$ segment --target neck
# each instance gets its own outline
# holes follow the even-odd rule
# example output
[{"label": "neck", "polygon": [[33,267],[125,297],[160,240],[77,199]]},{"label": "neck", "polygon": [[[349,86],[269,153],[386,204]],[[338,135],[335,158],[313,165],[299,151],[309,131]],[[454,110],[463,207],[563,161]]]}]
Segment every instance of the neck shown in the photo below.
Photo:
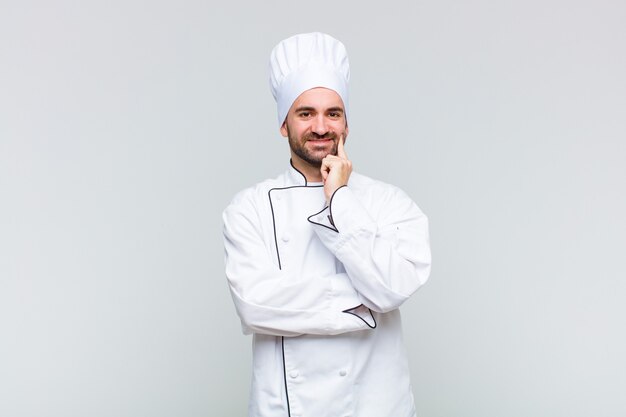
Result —
[{"label": "neck", "polygon": [[303,160],[296,155],[292,153],[291,158],[291,162],[294,168],[303,174],[308,182],[322,182],[322,178],[320,168],[319,166],[315,166]]}]

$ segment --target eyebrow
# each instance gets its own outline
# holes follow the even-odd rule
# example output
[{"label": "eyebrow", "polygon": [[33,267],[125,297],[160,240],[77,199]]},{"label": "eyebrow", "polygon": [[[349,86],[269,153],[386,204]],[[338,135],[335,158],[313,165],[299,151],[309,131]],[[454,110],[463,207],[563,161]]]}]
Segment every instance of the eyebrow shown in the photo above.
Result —
[{"label": "eyebrow", "polygon": [[[295,109],[294,112],[300,112],[305,111],[312,112],[316,111],[314,107],[308,106],[302,106]],[[327,109],[326,108],[326,112],[339,112],[343,113],[344,109],[340,107],[332,107]]]}]

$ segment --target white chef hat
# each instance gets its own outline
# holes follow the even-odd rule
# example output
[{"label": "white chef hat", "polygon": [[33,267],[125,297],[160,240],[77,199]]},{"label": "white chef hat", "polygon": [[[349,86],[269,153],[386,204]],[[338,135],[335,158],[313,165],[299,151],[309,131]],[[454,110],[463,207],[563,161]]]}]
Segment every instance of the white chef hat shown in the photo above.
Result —
[{"label": "white chef hat", "polygon": [[307,90],[317,87],[324,87],[333,90],[339,94],[343,101],[346,117],[348,112],[348,97],[349,63],[346,48],[341,42],[326,34],[315,32],[316,33],[299,34],[283,40],[272,50],[270,58],[270,88],[277,104],[279,127],[283,124],[291,106],[300,94]]}]

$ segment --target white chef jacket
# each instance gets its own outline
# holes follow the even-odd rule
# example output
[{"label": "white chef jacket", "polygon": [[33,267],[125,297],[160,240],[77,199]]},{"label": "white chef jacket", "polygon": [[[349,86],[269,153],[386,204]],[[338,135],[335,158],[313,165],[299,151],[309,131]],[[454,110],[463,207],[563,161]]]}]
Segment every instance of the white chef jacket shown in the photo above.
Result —
[{"label": "white chef jacket", "polygon": [[240,192],[223,212],[226,272],[233,300],[245,334],[253,333],[253,368],[248,417],[414,417],[415,411],[407,360],[402,340],[399,306],[428,279],[431,261],[427,218],[410,198],[398,188],[352,172],[348,185],[337,189],[327,207],[322,183],[308,183],[302,174],[291,165],[284,174]]}]

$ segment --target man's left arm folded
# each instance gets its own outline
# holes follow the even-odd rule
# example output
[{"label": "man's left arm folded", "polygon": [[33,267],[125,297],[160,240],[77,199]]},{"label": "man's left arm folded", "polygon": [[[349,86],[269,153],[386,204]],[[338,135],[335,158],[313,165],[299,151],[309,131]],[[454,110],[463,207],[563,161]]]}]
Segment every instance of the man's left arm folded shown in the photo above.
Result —
[{"label": "man's left arm folded", "polygon": [[332,335],[369,329],[375,326],[373,318],[357,314],[361,300],[346,273],[331,273],[322,270],[316,271],[305,277],[298,273],[282,270],[273,260],[263,240],[256,211],[250,204],[250,200],[242,199],[236,204],[230,205],[223,213],[226,273],[237,312],[241,319],[243,332],[247,334],[254,332],[279,336],[296,336],[302,334]]},{"label": "man's left arm folded", "polygon": [[328,206],[322,211],[309,217],[309,221],[316,225],[315,230],[321,240],[343,264],[354,287],[360,295],[364,305],[374,311],[383,313],[397,308],[427,280],[430,272],[431,258],[427,218],[410,198],[402,191],[395,187],[391,187],[373,203],[377,206],[376,210],[366,207],[349,186],[342,186],[335,191]]}]

